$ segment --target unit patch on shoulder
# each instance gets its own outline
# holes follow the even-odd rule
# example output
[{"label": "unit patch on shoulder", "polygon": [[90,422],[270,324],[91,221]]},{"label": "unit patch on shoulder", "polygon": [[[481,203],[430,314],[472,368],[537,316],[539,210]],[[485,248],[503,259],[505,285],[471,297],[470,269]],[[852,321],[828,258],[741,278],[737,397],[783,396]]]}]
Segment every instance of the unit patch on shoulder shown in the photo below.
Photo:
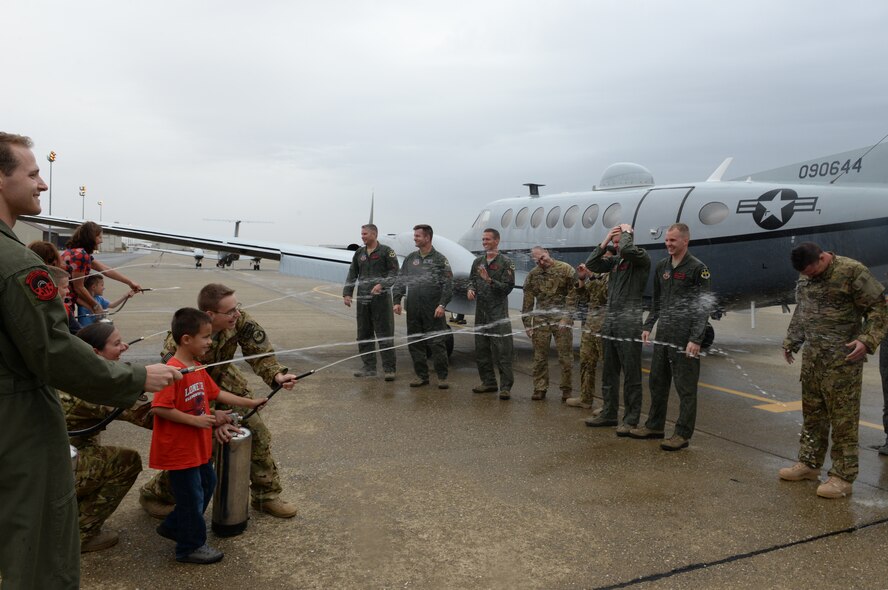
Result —
[{"label": "unit patch on shoulder", "polygon": [[261,329],[256,329],[252,334],[253,341],[257,344],[261,344],[265,342],[266,336],[265,332]]},{"label": "unit patch on shoulder", "polygon": [[704,268],[700,275],[702,279],[709,279],[711,276],[710,272],[708,268]]},{"label": "unit patch on shoulder", "polygon": [[39,269],[31,272],[26,277],[25,282],[39,301],[49,301],[54,299],[58,293],[58,289],[46,270]]}]

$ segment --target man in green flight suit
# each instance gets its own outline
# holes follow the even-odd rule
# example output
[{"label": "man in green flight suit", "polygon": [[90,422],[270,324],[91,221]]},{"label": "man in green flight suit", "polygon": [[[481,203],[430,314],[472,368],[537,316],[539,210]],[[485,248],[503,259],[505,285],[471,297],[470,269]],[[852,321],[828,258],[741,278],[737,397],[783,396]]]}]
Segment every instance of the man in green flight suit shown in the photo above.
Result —
[{"label": "man in green flight suit", "polygon": [[[429,384],[429,372],[427,360],[427,348],[431,349],[434,368],[437,375],[439,389],[448,389],[448,363],[444,332],[446,331],[445,310],[452,297],[453,289],[452,272],[447,258],[432,247],[433,229],[429,225],[421,224],[414,227],[414,242],[418,249],[405,258],[393,289],[394,313],[400,315],[402,311],[401,302],[406,292],[407,325],[410,355],[413,361],[416,379],[410,383],[410,387],[421,387]],[[438,332],[432,339],[427,337]]]},{"label": "man in green flight suit", "polygon": [[828,480],[817,487],[817,496],[833,499],[849,495],[858,472],[858,435],[863,365],[867,354],[873,354],[888,330],[888,312],[883,287],[864,265],[852,259],[826,252],[813,242],[804,242],[791,251],[792,267],[801,273],[796,289],[796,306],[783,345],[783,355],[788,364],[794,362],[794,354],[804,345],[801,373],[803,424],[798,461],[794,466],[780,469],[779,478],[789,481],[812,480],[818,481],[832,430],[831,467]]},{"label": "man in green flight suit", "polygon": [[[487,228],[482,233],[482,246],[485,252],[474,260],[470,272],[470,287],[467,293],[468,300],[476,302],[475,325],[475,342],[476,358],[481,384],[472,388],[474,393],[486,393],[499,391],[499,399],[508,400],[514,380],[512,368],[513,340],[511,323],[508,311],[508,296],[514,287],[514,264],[512,260],[499,252],[500,235],[497,229]],[[498,388],[494,366],[499,370],[500,384]]]},{"label": "man in green flight suit", "polygon": [[677,223],[669,227],[664,238],[668,256],[659,261],[655,269],[652,307],[643,327],[642,341],[649,344],[651,332],[656,324],[657,330],[650,371],[651,406],[646,426],[630,430],[629,437],[639,439],[663,439],[670,385],[673,380],[679,399],[679,413],[673,437],[660,444],[663,450],[676,451],[687,447],[694,431],[697,406],[697,387],[700,369],[699,355],[713,301],[710,292],[710,272],[706,265],[688,252],[690,233],[687,224]]},{"label": "man in green flight suit", "polygon": [[66,312],[57,289],[41,259],[20,242],[11,229],[19,216],[40,214],[39,194],[48,188],[41,178],[29,137],[0,132],[0,413],[4,418],[4,427],[0,431],[0,569],[4,590],[63,589],[80,587],[80,553],[78,513],[70,451],[63,411],[54,387],[61,388],[91,402],[128,407],[145,391],[157,391],[181,377],[177,370],[160,364],[143,367],[108,361],[96,355],[90,346],[69,333]]},{"label": "man in green flight suit", "polygon": [[548,361],[550,342],[554,337],[561,370],[560,386],[563,402],[570,398],[572,390],[573,340],[572,326],[576,303],[575,285],[577,281],[577,274],[571,265],[551,258],[549,251],[541,246],[531,248],[531,256],[537,265],[527,275],[523,288],[522,317],[526,332],[533,345],[533,391],[532,400],[544,400],[549,383]]},{"label": "man in green flight suit", "polygon": [[398,274],[398,265],[396,253],[389,247],[378,242],[378,227],[373,224],[366,224],[361,227],[361,237],[364,245],[355,252],[343,291],[343,299],[346,306],[351,308],[355,287],[357,287],[357,335],[359,351],[362,355],[363,368],[353,374],[357,377],[371,377],[376,375],[376,339],[378,339],[385,381],[395,381],[396,357],[393,347],[394,324],[392,300],[390,290]]},{"label": "man in green flight suit", "polygon": [[[231,361],[239,346],[244,357],[264,355],[246,360],[254,372],[271,388],[279,384],[286,389],[293,389],[297,376],[288,373],[288,368],[278,363],[265,331],[248,313],[242,310],[233,289],[221,284],[209,284],[201,289],[197,301],[199,309],[207,313],[212,319],[212,344],[200,362],[206,364]],[[253,436],[251,451],[251,495],[253,508],[279,518],[292,518],[298,513],[295,505],[280,498],[281,486],[277,466],[271,454],[271,434],[261,418],[261,412],[251,416],[248,426]],[[171,511],[175,502],[165,472],[161,472],[143,486],[140,492],[140,503],[153,517],[162,518]],[[253,398],[246,378],[233,362],[206,369],[221,389],[239,396]],[[168,333],[161,356],[165,359],[176,353],[176,345],[171,334]],[[232,409],[220,404],[215,409]]]},{"label": "man in green flight suit", "polygon": [[[642,306],[642,297],[650,271],[651,261],[645,250],[635,245],[632,226],[622,224],[611,229],[600,245],[593,250],[585,265],[594,272],[609,273],[606,317],[602,332],[603,357],[602,394],[604,405],[601,414],[585,421],[588,426],[595,427],[617,426],[619,405],[620,373],[623,372],[624,413],[623,422],[617,429],[617,436],[628,436],[631,429],[639,423],[642,400],[641,358]],[[606,247],[612,242],[617,249],[617,255],[609,258],[605,257]]]}]

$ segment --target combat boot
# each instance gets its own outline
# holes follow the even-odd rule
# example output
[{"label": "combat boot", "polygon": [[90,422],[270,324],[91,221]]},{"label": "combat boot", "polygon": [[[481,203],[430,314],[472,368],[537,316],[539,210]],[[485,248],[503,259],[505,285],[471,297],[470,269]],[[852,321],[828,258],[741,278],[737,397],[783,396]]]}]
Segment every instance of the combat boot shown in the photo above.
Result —
[{"label": "combat boot", "polygon": [[472,392],[480,394],[483,393],[492,393],[498,391],[496,384],[492,385],[480,384],[472,388]]},{"label": "combat boot", "polygon": [[176,558],[177,561],[185,563],[206,564],[211,564],[219,561],[225,556],[222,552],[213,548],[206,544],[205,544],[186,556]]},{"label": "combat boot", "polygon": [[685,448],[689,447],[689,440],[679,435],[674,435],[669,439],[665,441],[660,444],[660,449],[667,451],[678,451]]},{"label": "combat boot", "polygon": [[572,391],[568,389],[566,390],[562,390],[562,396],[561,400],[564,404],[567,400],[571,398],[572,392]]},{"label": "combat boot", "polygon": [[628,436],[635,439],[664,439],[664,431],[650,429],[645,426],[632,428],[629,432]]},{"label": "combat boot", "polygon": [[510,398],[510,391],[508,390],[501,390],[499,394],[499,399],[504,400],[509,400]]},{"label": "combat boot", "polygon": [[375,370],[367,369],[366,368],[360,370],[353,373],[354,377],[373,377],[377,374]]},{"label": "combat boot", "polygon": [[425,386],[429,384],[429,380],[427,379],[417,378],[410,382],[409,385],[410,387],[415,388]]},{"label": "combat boot", "polygon": [[832,499],[841,498],[850,495],[852,491],[852,484],[836,476],[830,476],[829,479],[818,487],[816,492],[818,496],[825,498]]},{"label": "combat boot", "polygon": [[140,495],[139,499],[139,503],[148,514],[154,518],[160,519],[164,519],[172,512],[176,505],[162,502],[158,500],[150,499],[144,496]]},{"label": "combat boot", "polygon": [[443,390],[449,389],[450,385],[448,381],[445,379],[439,379],[437,385],[438,389]]},{"label": "combat boot", "polygon": [[626,437],[630,436],[631,430],[636,426],[623,423],[617,427],[616,432],[616,436],[621,437]]},{"label": "combat boot", "polygon": [[395,380],[395,372],[393,371],[386,371],[384,375],[384,380],[387,382],[391,382]]},{"label": "combat boot", "polygon": [[793,481],[810,480],[819,481],[820,473],[820,469],[813,468],[803,463],[799,462],[791,467],[780,469],[778,473],[780,479],[788,481]]},{"label": "combat boot", "polygon": [[252,500],[251,504],[254,509],[271,515],[278,518],[291,518],[296,516],[298,511],[295,505],[279,498],[274,498],[269,500]]},{"label": "combat boot", "polygon": [[593,406],[593,404],[584,402],[582,398],[576,397],[570,397],[564,401],[566,405],[572,407],[577,407],[585,409],[591,409]]},{"label": "combat boot", "polygon": [[119,541],[119,535],[115,531],[107,530],[100,530],[98,533],[89,539],[81,543],[81,553],[100,551],[115,546]]},{"label": "combat boot", "polygon": [[587,426],[592,427],[606,427],[617,426],[618,422],[617,419],[611,419],[605,418],[600,415],[588,418],[584,421]]},{"label": "combat boot", "polygon": [[531,399],[536,401],[543,400],[545,399],[546,395],[546,391],[535,391],[532,396]]}]

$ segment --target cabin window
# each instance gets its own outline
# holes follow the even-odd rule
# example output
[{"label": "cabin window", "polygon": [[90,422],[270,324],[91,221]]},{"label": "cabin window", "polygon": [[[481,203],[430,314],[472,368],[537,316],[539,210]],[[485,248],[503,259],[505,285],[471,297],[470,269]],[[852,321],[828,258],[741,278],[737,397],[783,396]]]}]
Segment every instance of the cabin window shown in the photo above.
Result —
[{"label": "cabin window", "polygon": [[576,223],[577,219],[579,216],[579,208],[577,205],[573,205],[566,211],[564,217],[563,221],[563,225],[567,228],[572,228]]},{"label": "cabin window", "polygon": [[515,220],[515,224],[517,228],[522,228],[526,226],[528,218],[529,213],[529,209],[527,207],[523,207],[518,213]]},{"label": "cabin window", "polygon": [[544,211],[543,207],[538,207],[534,212],[531,217],[531,226],[536,229],[542,222]]},{"label": "cabin window", "polygon": [[490,218],[491,213],[490,210],[484,209],[480,214],[476,220],[473,226],[475,228],[482,228],[486,226]]},{"label": "cabin window", "polygon": [[597,219],[599,210],[599,206],[597,204],[593,204],[586,209],[583,214],[582,219],[582,223],[585,228],[591,228],[594,224]]},{"label": "cabin window", "polygon": [[605,227],[614,227],[620,223],[621,209],[621,205],[618,203],[614,203],[607,208],[602,218],[603,223]]},{"label": "cabin window", "polygon": [[557,206],[551,209],[548,214],[546,218],[546,224],[549,229],[554,228],[557,224],[560,218],[561,208]]},{"label": "cabin window", "polygon": [[702,223],[708,225],[714,225],[722,222],[729,216],[729,208],[724,203],[718,202],[710,202],[703,206],[699,213],[699,218]]},{"label": "cabin window", "polygon": [[513,217],[513,211],[510,207],[503,215],[501,219],[501,225],[503,228],[507,228],[511,222]]}]

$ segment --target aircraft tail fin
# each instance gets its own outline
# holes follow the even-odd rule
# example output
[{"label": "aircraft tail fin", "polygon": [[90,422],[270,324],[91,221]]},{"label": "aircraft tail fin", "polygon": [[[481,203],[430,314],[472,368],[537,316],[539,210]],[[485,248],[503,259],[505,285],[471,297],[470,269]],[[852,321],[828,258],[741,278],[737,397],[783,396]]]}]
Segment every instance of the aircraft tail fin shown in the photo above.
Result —
[{"label": "aircraft tail fin", "polygon": [[785,166],[748,175],[733,179],[738,181],[749,180],[759,182],[787,182],[807,184],[888,184],[888,145],[879,143],[875,145],[812,159]]}]

